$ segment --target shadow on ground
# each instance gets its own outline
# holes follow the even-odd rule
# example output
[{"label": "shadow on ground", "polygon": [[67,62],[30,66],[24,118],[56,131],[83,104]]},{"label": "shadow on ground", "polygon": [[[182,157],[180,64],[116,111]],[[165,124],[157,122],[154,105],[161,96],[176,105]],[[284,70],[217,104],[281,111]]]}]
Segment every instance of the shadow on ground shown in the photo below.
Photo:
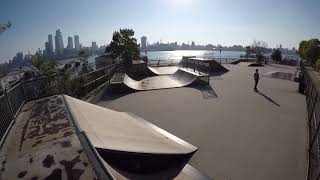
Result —
[{"label": "shadow on ground", "polygon": [[112,101],[122,97],[133,93],[134,92],[125,92],[113,93],[107,90],[107,92],[106,90],[100,98],[99,101]]},{"label": "shadow on ground", "polygon": [[279,104],[270,97],[269,97],[265,94],[262,92],[258,90],[256,90],[256,93],[262,96],[270,102],[279,107],[280,107],[280,104]]},{"label": "shadow on ground", "polygon": [[200,91],[201,91],[203,98],[206,99],[217,98],[218,96],[215,92],[211,86],[212,85],[207,84],[209,85],[201,85],[191,87],[194,88]]}]

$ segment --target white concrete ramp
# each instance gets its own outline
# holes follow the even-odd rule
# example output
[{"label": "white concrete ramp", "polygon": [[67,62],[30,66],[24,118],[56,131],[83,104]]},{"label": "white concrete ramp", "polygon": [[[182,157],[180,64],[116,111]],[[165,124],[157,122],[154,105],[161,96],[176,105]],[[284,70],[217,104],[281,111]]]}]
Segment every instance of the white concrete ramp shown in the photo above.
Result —
[{"label": "white concrete ramp", "polygon": [[179,67],[177,66],[170,66],[156,67],[152,67],[148,66],[148,69],[154,73],[158,75],[168,75],[173,74],[178,71]]},{"label": "white concrete ramp", "polygon": [[142,119],[137,117],[132,114],[124,112],[119,112],[108,109],[92,104],[67,96],[65,96],[67,102],[71,112],[82,130],[85,131],[93,145],[97,148],[127,152],[143,153],[164,154],[186,154],[195,152],[197,148],[190,144],[161,129]]}]

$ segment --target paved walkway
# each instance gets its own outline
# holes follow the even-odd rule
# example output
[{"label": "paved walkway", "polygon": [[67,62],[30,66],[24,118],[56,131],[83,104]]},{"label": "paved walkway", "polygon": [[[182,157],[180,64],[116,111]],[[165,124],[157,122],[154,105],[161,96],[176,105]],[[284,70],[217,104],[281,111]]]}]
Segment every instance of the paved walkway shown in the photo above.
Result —
[{"label": "paved walkway", "polygon": [[259,68],[261,77],[259,87],[259,93],[253,91],[253,79],[254,67],[249,67],[244,62],[238,65],[227,65],[230,71],[219,78],[211,78],[210,83],[217,95],[217,98],[204,99],[200,91],[195,88],[183,88],[138,92],[120,97],[112,101],[104,101],[104,99],[111,99],[106,96],[97,104],[114,110],[132,112],[175,135],[193,144],[200,148],[191,160],[191,165],[203,172],[218,180],[246,180],[250,179],[269,180],[298,180],[305,179],[307,166],[307,134],[305,97],[298,93],[298,84],[291,81],[265,77],[261,75],[273,71],[295,72],[295,68],[279,65],[275,65]]}]

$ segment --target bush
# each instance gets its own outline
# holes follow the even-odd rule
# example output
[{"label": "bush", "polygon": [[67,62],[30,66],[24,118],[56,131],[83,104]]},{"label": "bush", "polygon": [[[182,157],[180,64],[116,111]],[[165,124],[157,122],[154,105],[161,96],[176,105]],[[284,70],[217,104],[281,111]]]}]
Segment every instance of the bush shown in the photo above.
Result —
[{"label": "bush", "polygon": [[320,72],[320,59],[318,59],[315,64],[315,69],[316,71]]},{"label": "bush", "polygon": [[274,49],[271,55],[272,60],[274,60],[274,61],[279,63],[280,61],[281,63],[282,57],[282,52],[278,49]]}]

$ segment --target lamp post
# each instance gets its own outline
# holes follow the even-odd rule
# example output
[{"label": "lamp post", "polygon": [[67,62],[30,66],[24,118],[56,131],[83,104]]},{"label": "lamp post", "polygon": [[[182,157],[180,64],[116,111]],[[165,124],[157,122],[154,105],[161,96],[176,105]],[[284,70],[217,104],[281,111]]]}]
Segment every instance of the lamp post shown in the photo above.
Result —
[{"label": "lamp post", "polygon": [[220,65],[221,63],[221,45],[219,51],[220,51],[220,55],[219,60],[220,58]]}]

